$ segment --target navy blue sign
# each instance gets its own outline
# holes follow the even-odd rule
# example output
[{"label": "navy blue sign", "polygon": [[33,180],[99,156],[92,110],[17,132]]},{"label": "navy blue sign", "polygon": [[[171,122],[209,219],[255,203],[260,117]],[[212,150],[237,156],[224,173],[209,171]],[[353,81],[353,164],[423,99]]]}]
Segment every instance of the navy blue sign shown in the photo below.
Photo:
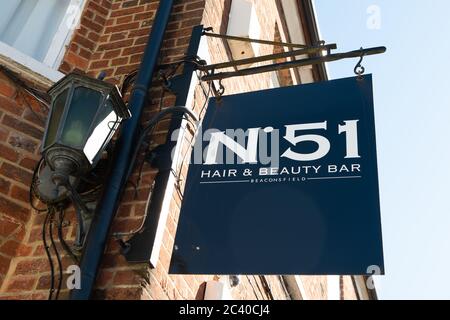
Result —
[{"label": "navy blue sign", "polygon": [[226,96],[219,101],[211,99],[191,159],[170,268],[171,274],[241,274],[362,275],[377,272],[384,274],[377,171],[372,84],[372,78],[369,74],[361,80],[353,78]]}]

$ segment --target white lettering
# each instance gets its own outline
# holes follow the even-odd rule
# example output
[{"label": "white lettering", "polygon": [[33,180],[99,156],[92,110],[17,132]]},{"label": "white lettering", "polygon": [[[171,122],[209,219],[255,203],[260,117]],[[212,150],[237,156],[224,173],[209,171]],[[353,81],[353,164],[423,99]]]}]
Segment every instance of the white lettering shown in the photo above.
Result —
[{"label": "white lettering", "polygon": [[228,148],[238,156],[242,159],[242,163],[257,163],[257,157],[258,137],[260,128],[253,128],[248,130],[248,139],[247,148],[245,148],[237,142],[223,132],[219,132],[211,133],[211,139],[207,151],[205,162],[206,165],[211,165],[218,164],[218,160],[217,157],[219,145],[222,144]]},{"label": "white lettering", "polygon": [[314,152],[309,154],[305,154],[294,152],[290,147],[286,152],[282,154],[282,157],[288,158],[292,160],[301,161],[312,161],[317,160],[327,155],[330,150],[330,144],[329,140],[322,136],[318,135],[304,135],[296,136],[297,131],[306,130],[320,129],[325,130],[327,129],[327,121],[320,123],[303,124],[293,125],[286,125],[286,134],[284,138],[288,141],[295,146],[300,143],[307,141],[314,142],[318,145],[318,149]]},{"label": "white lettering", "polygon": [[339,125],[338,128],[338,133],[340,134],[345,133],[346,135],[346,154],[345,159],[352,158],[360,158],[358,146],[358,136],[357,132],[358,128],[357,125],[359,120],[354,120],[350,121],[344,121],[345,125]]}]

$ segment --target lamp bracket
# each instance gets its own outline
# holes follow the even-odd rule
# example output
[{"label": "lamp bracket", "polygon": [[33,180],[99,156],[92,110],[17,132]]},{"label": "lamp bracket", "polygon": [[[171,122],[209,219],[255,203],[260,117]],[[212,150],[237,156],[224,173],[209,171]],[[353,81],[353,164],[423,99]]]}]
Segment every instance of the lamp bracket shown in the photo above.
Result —
[{"label": "lamp bracket", "polygon": [[77,223],[77,232],[75,241],[74,246],[80,250],[83,246],[84,240],[90,226],[95,208],[89,208],[84,202],[79,194],[76,190],[70,183],[67,179],[63,186],[69,191],[69,196],[73,203],[76,211]]},{"label": "lamp bracket", "polygon": [[[56,204],[63,202],[69,198],[69,193],[67,189],[58,187],[52,178],[54,171],[43,161],[41,165],[38,169],[38,178],[32,181],[32,187],[35,192],[36,196],[44,203],[51,205]],[[71,184],[76,187],[79,183],[79,179],[69,175],[69,180]]]}]

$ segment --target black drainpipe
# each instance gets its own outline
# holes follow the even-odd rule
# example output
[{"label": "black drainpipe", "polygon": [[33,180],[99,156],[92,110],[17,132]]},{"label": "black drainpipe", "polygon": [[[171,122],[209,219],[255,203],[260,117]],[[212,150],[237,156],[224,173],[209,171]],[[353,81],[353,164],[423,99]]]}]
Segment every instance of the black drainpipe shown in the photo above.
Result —
[{"label": "black drainpipe", "polygon": [[152,82],[153,74],[157,65],[160,51],[173,6],[175,0],[161,0],[154,21],[149,38],[129,102],[132,117],[124,123],[121,135],[117,142],[116,148],[117,152],[113,160],[112,169],[104,186],[105,188],[92,222],[80,264],[81,278],[81,289],[72,289],[70,300],[86,300],[91,297],[97,274],[104,251],[110,227],[114,217],[127,180],[128,169],[133,165],[133,155],[140,132],[140,125],[142,112],[147,103],[147,94]]}]

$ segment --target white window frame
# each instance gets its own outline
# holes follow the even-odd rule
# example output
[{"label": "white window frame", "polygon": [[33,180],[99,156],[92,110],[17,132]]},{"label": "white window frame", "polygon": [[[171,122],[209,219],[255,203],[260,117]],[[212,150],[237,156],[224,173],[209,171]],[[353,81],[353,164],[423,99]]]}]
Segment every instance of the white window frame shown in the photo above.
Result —
[{"label": "white window frame", "polygon": [[[70,0],[70,1],[66,14],[56,32],[43,63],[25,54],[13,47],[0,41],[0,55],[5,57],[46,78],[54,82],[59,80],[65,75],[57,70],[64,56],[65,48],[69,43],[73,34],[79,23],[82,11],[87,0]],[[71,25],[68,25],[68,19],[73,19]]]}]

